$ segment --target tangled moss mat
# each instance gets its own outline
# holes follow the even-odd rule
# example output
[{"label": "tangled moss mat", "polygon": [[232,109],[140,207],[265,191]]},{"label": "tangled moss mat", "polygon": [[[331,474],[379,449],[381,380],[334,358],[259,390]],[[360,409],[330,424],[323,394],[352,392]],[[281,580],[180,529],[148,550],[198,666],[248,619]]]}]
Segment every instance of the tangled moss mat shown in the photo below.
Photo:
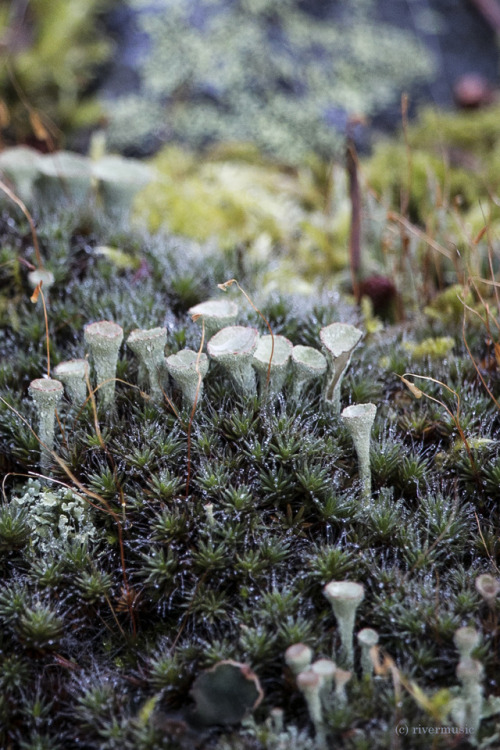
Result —
[{"label": "tangled moss mat", "polygon": [[[395,729],[402,720],[411,728],[400,747],[429,749],[429,738],[411,727],[440,726],[457,692],[455,630],[467,624],[479,630],[482,640],[473,655],[484,665],[484,692],[489,699],[499,695],[498,602],[489,607],[474,588],[477,575],[498,572],[499,548],[500,419],[461,341],[461,323],[421,317],[413,323],[367,335],[355,351],[342,394],[342,405],[371,401],[377,404],[371,455],[373,489],[370,503],[362,503],[354,448],[342,421],[322,403],[320,385],[310,388],[298,405],[289,398],[290,382],[272,406],[237,396],[221,370],[213,365],[204,382],[204,395],[191,424],[176,389],[164,383],[174,408],[147,400],[138,388],[138,362],[124,344],[119,357],[115,410],[95,416],[89,403],[81,411],[63,402],[55,450],[76,481],[54,461],[49,480],[27,477],[38,470],[39,444],[23,418],[36,429],[34,409],[27,385],[47,371],[42,305],[31,303],[23,259],[34,263],[29,227],[5,208],[0,218],[0,472],[5,476],[0,516],[0,743],[4,748],[159,749],[206,747],[224,750],[316,746],[305,703],[284,660],[285,649],[300,641],[312,647],[316,656],[337,656],[342,665],[336,621],[322,591],[328,581],[346,579],[363,583],[366,595],[356,615],[356,631],[366,626],[379,631],[380,645],[414,689],[398,692],[389,674],[363,681],[357,660],[345,707],[333,704],[325,714],[330,746],[352,750],[398,747]],[[47,302],[52,364],[83,355],[83,326],[92,320],[115,320],[127,334],[134,328],[168,327],[167,353],[200,346],[200,330],[187,313],[190,306],[218,294],[217,285],[236,275],[274,329],[295,343],[318,347],[320,327],[339,320],[365,326],[357,313],[331,292],[313,300],[281,297],[260,300],[249,267],[179,239],[138,233],[73,208],[37,217],[40,248],[56,278]],[[265,696],[251,719],[234,727],[189,722],[194,678],[223,659],[247,664],[257,674]],[[415,399],[396,375],[409,371],[441,380],[461,396],[461,425],[472,449],[469,457],[444,406],[425,398]],[[484,329],[470,327],[467,341],[493,394],[500,393],[498,369],[484,365]],[[500,727],[491,701],[475,739],[481,746],[495,747]],[[259,315],[235,292],[240,322],[267,331]],[[455,347],[431,348],[434,359],[406,343],[451,336]],[[436,382],[418,383],[453,411],[456,403]],[[268,717],[272,708],[284,708],[286,729],[280,732]],[[121,248],[119,267],[96,250],[103,246]],[[457,747],[457,737],[433,736],[433,747]]]}]

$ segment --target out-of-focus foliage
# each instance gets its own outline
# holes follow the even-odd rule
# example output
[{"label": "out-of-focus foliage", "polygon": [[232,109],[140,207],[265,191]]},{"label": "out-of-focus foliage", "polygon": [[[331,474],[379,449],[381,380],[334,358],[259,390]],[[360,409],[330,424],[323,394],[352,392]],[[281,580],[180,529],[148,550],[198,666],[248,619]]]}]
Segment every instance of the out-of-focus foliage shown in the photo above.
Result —
[{"label": "out-of-focus foliage", "polygon": [[166,147],[152,161],[161,178],[143,191],[136,201],[136,212],[146,220],[151,231],[167,226],[170,231],[203,242],[214,240],[226,251],[239,247],[256,262],[266,266],[265,285],[274,289],[277,283],[308,288],[308,283],[319,276],[327,277],[345,267],[350,209],[342,167],[333,169],[312,158],[298,169],[292,169],[267,160],[251,146],[233,144],[210,152],[203,157],[177,147]]},{"label": "out-of-focus foliage", "polygon": [[500,189],[500,104],[480,110],[458,113],[442,112],[431,109],[424,110],[415,123],[408,130],[408,142],[411,154],[411,177],[409,181],[407,150],[402,136],[397,140],[392,139],[378,144],[367,167],[367,173],[371,186],[395,204],[400,205],[401,188],[406,189],[410,183],[410,196],[409,211],[414,220],[425,223],[429,214],[435,211],[437,205],[446,201],[456,203],[471,225],[471,230],[478,231],[484,223],[484,217],[480,205],[482,201],[483,211],[490,203],[490,196]]},{"label": "out-of-focus foliage", "polygon": [[[262,150],[288,162],[296,163],[311,151],[329,159],[342,143],[338,133],[344,131],[349,115],[365,115],[392,102],[401,90],[429,75],[432,70],[431,58],[410,34],[376,21],[371,0],[341,0],[335,20],[314,17],[305,4],[294,0],[183,0],[164,0],[155,4],[156,11],[144,14],[142,23],[151,40],[151,48],[142,65],[141,93],[124,97],[112,106],[112,121],[109,134],[113,147],[137,146],[138,140],[177,139],[195,148],[216,141],[252,141]],[[145,6],[144,0],[130,0],[134,6]]]},{"label": "out-of-focus foliage", "polygon": [[11,3],[0,2],[0,37],[2,45],[2,62],[0,69],[1,125],[5,139],[18,142],[35,139],[39,141],[60,140],[60,136],[78,128],[96,123],[102,112],[99,102],[87,93],[98,68],[110,55],[111,45],[98,23],[102,13],[113,0],[32,0],[28,3],[15,1]]}]

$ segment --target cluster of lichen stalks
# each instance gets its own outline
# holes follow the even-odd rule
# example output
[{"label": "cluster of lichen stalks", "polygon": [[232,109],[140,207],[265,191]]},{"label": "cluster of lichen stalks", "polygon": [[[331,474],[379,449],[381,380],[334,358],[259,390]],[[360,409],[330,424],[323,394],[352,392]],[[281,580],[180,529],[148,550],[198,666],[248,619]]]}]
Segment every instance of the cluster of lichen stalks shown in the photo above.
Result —
[{"label": "cluster of lichen stalks", "polygon": [[[313,662],[313,650],[302,642],[289,647],[285,654],[285,661],[295,677],[297,685],[305,699],[311,721],[315,729],[316,746],[318,750],[325,750],[329,747],[327,726],[324,719],[324,711],[331,709],[332,703],[338,708],[344,707],[348,700],[345,686],[352,679],[355,660],[353,641],[356,609],[364,598],[364,588],[362,584],[350,581],[333,581],[324,586],[324,594],[331,606],[337,622],[342,650],[341,659],[348,670],[340,668],[333,659],[321,658]],[[484,672],[482,664],[471,656],[480,643],[480,635],[473,627],[461,627],[455,632],[454,643],[459,653],[459,661],[456,674],[463,688],[450,704],[450,734],[465,734],[475,745],[475,737],[480,725],[484,704],[482,683]],[[357,633],[357,641],[361,651],[360,666],[364,680],[372,680],[375,666],[379,674],[383,671],[380,666],[378,650],[379,635],[373,628],[364,628]],[[496,597],[500,591],[500,582],[488,574],[483,574],[476,579],[476,588],[488,605],[494,609]]]},{"label": "cluster of lichen stalks", "polygon": [[[135,329],[130,334],[126,342],[139,360],[142,380],[146,379],[151,398],[160,402],[165,395],[164,385],[166,370],[182,392],[184,407],[193,411],[203,394],[203,380],[208,372],[210,359],[216,362],[224,369],[237,392],[246,399],[257,395],[257,380],[261,399],[271,402],[281,391],[286,381],[290,365],[294,371],[290,398],[297,403],[305,387],[311,382],[326,375],[324,400],[336,414],[340,412],[341,383],[354,349],[362,337],[362,331],[349,324],[333,323],[320,329],[320,338],[324,354],[316,348],[292,344],[286,337],[272,334],[261,336],[256,328],[226,324],[236,321],[238,306],[233,302],[222,300],[210,300],[189,309],[194,320],[203,320],[203,336],[208,335],[207,353],[186,348],[166,358],[167,328]],[[70,400],[79,405],[85,402],[89,380],[87,359],[73,359],[59,364],[54,371],[59,380],[48,377],[32,381],[29,390],[38,411],[42,470],[49,467],[54,441],[54,429],[57,405],[62,397],[65,385]],[[114,321],[100,321],[86,325],[84,337],[90,351],[100,403],[106,409],[112,409],[115,395],[116,368],[124,330]],[[359,460],[359,472],[364,494],[369,497],[371,492],[370,455],[370,434],[377,410],[374,403],[348,405],[340,415],[353,440]]]}]

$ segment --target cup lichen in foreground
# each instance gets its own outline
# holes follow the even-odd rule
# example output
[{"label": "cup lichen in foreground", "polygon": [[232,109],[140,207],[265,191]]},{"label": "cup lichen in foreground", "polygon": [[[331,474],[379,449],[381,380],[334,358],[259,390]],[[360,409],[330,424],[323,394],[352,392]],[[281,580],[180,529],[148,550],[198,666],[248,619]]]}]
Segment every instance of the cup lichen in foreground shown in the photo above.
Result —
[{"label": "cup lichen in foreground", "polygon": [[150,395],[157,400],[161,400],[162,396],[161,376],[165,369],[164,358],[165,348],[167,340],[167,332],[166,328],[160,327],[149,329],[134,329],[127,339],[127,345],[134,353],[147,373],[148,377]]},{"label": "cup lichen in foreground", "polygon": [[224,327],[231,326],[236,320],[238,313],[238,305],[233,301],[226,299],[216,299],[203,302],[189,308],[188,312],[191,316],[195,316],[201,324],[201,319],[203,319],[205,327],[205,341],[207,341]]},{"label": "cup lichen in foreground", "polygon": [[363,490],[363,494],[368,498],[371,494],[371,479],[370,454],[371,430],[375,419],[377,408],[375,404],[370,403],[366,404],[356,404],[345,408],[342,412],[341,417],[354,443],[359,463],[359,475]]},{"label": "cup lichen in foreground", "polygon": [[[288,367],[293,347],[292,343],[285,337],[280,335],[264,335],[259,338],[256,350],[255,350],[252,363],[258,375],[260,392],[261,397],[265,395],[266,391],[269,398],[275,397],[283,388],[287,375]],[[267,384],[267,378],[269,372],[269,384]]]},{"label": "cup lichen in foreground", "polygon": [[81,405],[85,400],[87,396],[87,378],[89,367],[86,359],[74,359],[59,363],[54,369],[54,373],[63,384],[70,399],[74,404]]},{"label": "cup lichen in foreground", "polygon": [[207,345],[207,350],[210,358],[219,363],[226,371],[239,394],[248,397],[256,395],[256,378],[252,363],[253,355],[256,349],[259,337],[257,329],[251,327],[237,326],[230,326],[222,329],[211,338]]},{"label": "cup lichen in foreground", "polygon": [[333,323],[321,329],[320,338],[328,363],[328,370],[324,394],[325,403],[331,404],[335,413],[340,413],[341,384],[345,372],[349,365],[353,351],[362,337],[362,332],[353,325],[341,323]]},{"label": "cup lichen in foreground", "polygon": [[307,384],[322,377],[327,369],[327,361],[324,355],[318,350],[312,347],[300,345],[293,346],[291,357],[293,377],[291,396],[292,400],[299,401],[301,395]]},{"label": "cup lichen in foreground", "polygon": [[182,391],[183,397],[183,404],[185,407],[192,408],[196,401],[197,405],[201,400],[203,392],[203,379],[207,373],[209,368],[209,362],[206,353],[199,354],[191,349],[184,349],[172,355],[165,359],[167,369],[174,381]]},{"label": "cup lichen in foreground", "polygon": [[287,648],[285,655],[285,662],[295,676],[309,667],[311,663],[313,655],[312,649],[304,643],[296,643]]},{"label": "cup lichen in foreground", "polygon": [[321,696],[322,681],[319,675],[310,668],[299,673],[296,679],[297,685],[303,695],[306,702],[310,719],[314,726],[316,738],[316,747],[320,750],[326,749],[326,737],[323,719],[323,714]]},{"label": "cup lichen in foreground", "polygon": [[38,418],[38,436],[42,444],[41,446],[40,463],[42,470],[46,470],[50,465],[50,451],[52,451],[54,443],[56,408],[62,397],[64,390],[62,383],[60,381],[50,378],[34,379],[30,384],[29,389],[29,393],[35,404]]},{"label": "cup lichen in foreground", "polygon": [[101,385],[98,391],[98,399],[101,406],[114,406],[116,369],[120,347],[123,339],[123,328],[114,322],[105,320],[89,324],[84,328],[84,338],[90,349],[91,358],[95,371],[97,385]]},{"label": "cup lichen in foreground", "polygon": [[364,598],[364,587],[359,583],[348,581],[332,581],[325,586],[323,592],[331,606],[338,625],[342,648],[346,664],[351,668],[354,663],[353,637],[356,609]]},{"label": "cup lichen in foreground", "polygon": [[461,695],[453,701],[452,716],[458,726],[466,727],[473,732],[477,732],[481,721],[481,715],[483,704],[483,694],[482,681],[484,674],[484,670],[482,664],[474,659],[468,658],[460,661],[455,672],[462,685]]},{"label": "cup lichen in foreground", "polygon": [[372,660],[370,656],[370,651],[372,647],[377,645],[379,640],[379,634],[373,629],[369,628],[365,628],[357,633],[357,641],[361,648],[361,665],[363,676],[371,678],[373,674],[374,669]]}]

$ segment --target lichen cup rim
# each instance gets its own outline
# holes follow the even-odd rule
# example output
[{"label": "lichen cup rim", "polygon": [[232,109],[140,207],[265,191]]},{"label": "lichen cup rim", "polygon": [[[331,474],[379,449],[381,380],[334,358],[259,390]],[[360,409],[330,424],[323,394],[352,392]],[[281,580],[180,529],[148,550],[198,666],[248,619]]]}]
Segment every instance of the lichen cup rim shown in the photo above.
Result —
[{"label": "lichen cup rim", "polygon": [[317,349],[313,347],[301,345],[295,345],[292,350],[291,357],[293,363],[299,366],[305,366],[310,369],[315,370],[320,374],[326,371],[327,367],[327,361],[323,354]]},{"label": "lichen cup rim", "polygon": [[54,369],[54,374],[61,376],[68,374],[77,374],[80,372],[86,373],[89,369],[88,360],[81,358],[74,358],[76,359],[67,360],[60,362]]},{"label": "lichen cup rim", "polygon": [[55,393],[62,392],[64,389],[63,384],[59,380],[51,378],[38,378],[31,381],[29,385],[29,389],[35,392],[44,393]]},{"label": "lichen cup rim", "polygon": [[34,167],[34,171],[38,171],[38,163],[42,155],[40,152],[33,148],[23,145],[19,145],[3,149],[0,153],[0,170],[4,168],[10,170],[16,168],[27,168]]},{"label": "lichen cup rim", "polygon": [[212,299],[197,304],[188,309],[188,313],[191,315],[200,315],[216,319],[220,318],[224,319],[230,317],[236,317],[239,309],[237,304],[233,301],[228,299]]},{"label": "lichen cup rim", "polygon": [[252,355],[258,343],[259,334],[258,330],[252,327],[238,326],[229,326],[223,328],[210,339],[207,345],[209,355],[215,359],[229,355]]},{"label": "lichen cup rim", "polygon": [[331,353],[333,357],[337,357],[353,349],[361,339],[363,335],[362,331],[351,324],[335,322],[323,327],[320,331],[320,340],[329,353]]},{"label": "lichen cup rim", "polygon": [[372,628],[364,628],[357,633],[357,638],[360,645],[373,646],[378,644],[380,639],[379,633]]},{"label": "lichen cup rim", "polygon": [[325,595],[330,599],[344,599],[342,600],[350,599],[354,601],[358,600],[361,601],[364,597],[364,589],[363,585],[357,582],[349,581],[332,581],[325,585],[324,590]]},{"label": "lichen cup rim", "polygon": [[[281,335],[273,335],[268,334],[259,337],[256,348],[253,354],[254,360],[263,365],[268,366],[272,350],[272,357],[271,366],[278,367],[286,365],[290,358],[293,350],[293,344],[289,339]],[[274,341],[274,351],[273,348],[273,339]]]},{"label": "lichen cup rim", "polygon": [[184,348],[166,358],[167,366],[179,371],[183,370],[185,371],[195,369],[195,366],[199,356],[199,360],[201,370],[203,373],[203,368],[208,362],[207,354],[201,353],[200,357],[197,352],[188,348]]},{"label": "lichen cup rim", "polygon": [[154,169],[150,166],[137,159],[127,158],[117,154],[106,154],[97,160],[92,162],[90,166],[92,176],[104,182],[121,183],[128,183],[136,185],[139,187],[145,185],[154,179],[155,173]]},{"label": "lichen cup rim", "polygon": [[160,339],[167,335],[167,328],[159,326],[149,329],[142,329],[138,328],[131,331],[127,339],[127,344],[133,344],[138,341],[141,342],[147,341],[149,339]]},{"label": "lichen cup rim", "polygon": [[44,176],[51,177],[84,177],[90,180],[91,176],[91,166],[88,158],[80,154],[70,151],[62,150],[40,156],[38,168],[40,173]]},{"label": "lichen cup rim", "polygon": [[374,419],[376,415],[377,409],[376,405],[372,403],[368,403],[364,404],[354,404],[344,408],[341,415],[343,419],[348,420],[373,418]]},{"label": "lichen cup rim", "polygon": [[110,340],[116,339],[123,336],[123,330],[121,326],[113,321],[103,320],[86,324],[84,328],[85,336],[106,338]]}]

